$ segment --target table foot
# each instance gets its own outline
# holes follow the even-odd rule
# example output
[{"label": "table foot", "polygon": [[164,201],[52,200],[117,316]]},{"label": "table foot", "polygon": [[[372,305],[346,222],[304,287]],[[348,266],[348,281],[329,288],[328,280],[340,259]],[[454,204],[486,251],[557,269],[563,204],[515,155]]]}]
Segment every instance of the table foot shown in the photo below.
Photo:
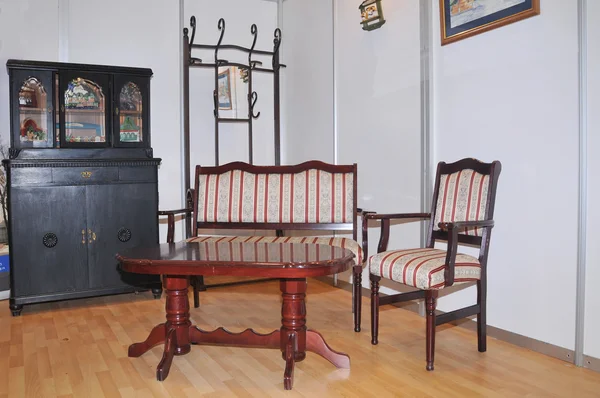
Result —
[{"label": "table foot", "polygon": [[288,335],[288,340],[285,349],[285,358],[286,364],[284,372],[284,390],[291,390],[293,386],[294,373],[295,363],[295,355],[298,349],[297,344],[297,337],[295,333]]},{"label": "table foot", "polygon": [[156,375],[157,381],[164,381],[167,377],[169,373],[172,362],[177,346],[177,335],[175,329],[170,329],[166,337],[164,350],[162,358],[160,362],[157,367]]},{"label": "table foot", "polygon": [[306,333],[306,350],[317,354],[326,359],[338,368],[350,369],[350,357],[346,354],[338,352],[330,348],[320,333],[309,329]]},{"label": "table foot", "polygon": [[231,346],[248,347],[280,348],[280,331],[276,330],[268,334],[261,334],[249,328],[239,333],[233,333],[222,327],[211,331],[205,331],[195,326],[191,326],[189,330],[190,343],[195,344],[205,344]]},{"label": "table foot", "polygon": [[165,342],[165,323],[161,323],[153,328],[146,340],[143,342],[130,345],[128,349],[128,357],[139,357],[152,348],[157,345]]}]

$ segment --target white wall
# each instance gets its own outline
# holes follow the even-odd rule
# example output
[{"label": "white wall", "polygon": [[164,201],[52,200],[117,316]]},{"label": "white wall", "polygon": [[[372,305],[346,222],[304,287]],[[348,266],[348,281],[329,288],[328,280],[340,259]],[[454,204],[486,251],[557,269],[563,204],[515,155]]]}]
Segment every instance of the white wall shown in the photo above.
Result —
[{"label": "white wall", "polygon": [[[68,38],[69,62],[102,64],[151,68],[154,74],[151,83],[151,139],[155,157],[163,159],[159,171],[159,200],[161,209],[172,209],[181,207],[183,194],[180,148],[180,104],[181,92],[179,83],[181,34],[179,23],[179,7],[177,1],[148,0],[105,0],[101,2],[89,0],[69,1]],[[90,18],[93,14],[94,23],[90,26]],[[161,229],[161,234],[165,233],[164,224]],[[97,26],[106,27],[99,30]],[[165,236],[160,237],[164,242]]]},{"label": "white wall", "polygon": [[[217,45],[220,33],[216,25],[220,17],[226,20],[225,34],[222,44],[235,44],[247,47],[251,46],[253,38],[250,30],[253,23],[258,26],[258,37],[255,49],[273,51],[273,34],[277,24],[277,4],[273,2],[238,0],[219,1],[209,0],[184,1],[185,18],[184,22],[188,29],[191,15],[196,16],[197,28],[194,43]],[[192,168],[197,164],[214,166],[215,158],[213,102],[214,68],[191,68],[190,73],[190,84],[191,164]],[[254,112],[261,112],[261,116],[253,121],[254,147],[253,163],[258,164],[274,164],[273,75],[256,72],[253,75],[253,90],[258,93],[258,101]],[[219,163],[224,164],[231,161],[248,161],[248,124],[221,124],[219,139]],[[247,64],[247,54],[240,52],[223,50],[218,53],[220,59]],[[207,63],[214,63],[214,51],[193,50],[192,56],[200,58]],[[271,68],[271,58],[256,56],[252,58],[262,61],[265,68]],[[247,105],[238,117],[246,117]]]},{"label": "white wall", "polygon": [[[358,163],[358,207],[385,212],[420,211],[420,171],[421,167],[419,5],[417,0],[402,2],[386,2],[383,10],[387,22],[382,28],[369,32],[361,29],[358,3],[336,0],[334,8],[329,0],[285,0],[284,5],[284,61],[289,66],[285,73],[286,163],[296,163],[311,159],[333,162],[336,151],[339,164]],[[393,228],[390,248],[419,244],[419,224]],[[337,147],[334,134],[333,48],[334,44],[332,24],[335,9],[335,39],[337,87]],[[372,254],[377,249],[378,231],[371,229],[369,239]],[[364,269],[363,286],[369,287],[368,270]],[[341,277],[350,280],[350,272]]]},{"label": "white wall", "polygon": [[332,163],[334,159],[333,82],[333,55],[332,0],[285,0],[283,4],[283,63],[288,65],[283,74],[284,94],[283,98],[284,128],[284,148],[285,155],[282,159],[282,164],[295,164],[314,159]]},{"label": "white wall", "polygon": [[[383,213],[398,212],[419,212],[421,203],[420,181],[421,158],[419,1],[383,2],[383,10],[386,22],[381,28],[370,32],[361,29],[360,16],[357,3],[337,0],[337,25],[336,40],[338,84],[338,142],[339,163],[358,163],[358,206]],[[419,222],[392,228],[389,248],[418,247],[420,240]],[[372,228],[369,233],[370,253],[375,254],[379,236],[378,229]],[[363,286],[369,286],[368,270],[364,269]]]},{"label": "white wall", "polygon": [[[497,327],[569,349],[574,349],[577,247],[578,159],[578,82],[577,9],[575,0],[542,2],[541,15],[442,47],[439,43],[439,11],[434,1],[434,130],[435,160],[453,161],[465,157],[475,157],[485,161],[500,160],[504,165],[499,181],[495,217],[497,223],[492,235],[488,279],[488,324]],[[475,290],[469,290],[440,299],[440,309],[447,310],[475,301]]]},{"label": "white wall", "polygon": [[587,231],[587,245],[586,296],[584,344],[584,354],[595,357],[600,358],[600,302],[600,291],[598,287],[600,283],[600,244],[600,232],[597,227],[600,216],[600,181],[598,177],[600,173],[600,158],[598,154],[600,147],[600,115],[597,110],[600,109],[600,62],[600,1],[589,0],[587,3],[588,7],[588,16],[587,20],[588,60],[587,70],[588,80],[588,150],[587,154],[588,164]]},{"label": "white wall", "polygon": [[10,144],[9,88],[9,80],[5,67],[7,59],[22,59],[56,61],[58,57],[58,0],[21,0],[19,1],[0,1],[0,140],[7,148]]}]

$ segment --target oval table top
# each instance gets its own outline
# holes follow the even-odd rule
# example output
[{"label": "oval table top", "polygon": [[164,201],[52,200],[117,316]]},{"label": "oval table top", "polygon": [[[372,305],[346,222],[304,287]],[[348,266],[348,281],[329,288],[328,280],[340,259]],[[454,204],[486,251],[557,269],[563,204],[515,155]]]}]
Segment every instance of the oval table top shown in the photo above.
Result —
[{"label": "oval table top", "polygon": [[354,254],[348,249],[326,245],[307,243],[284,243],[206,242],[180,242],[162,244],[150,247],[138,247],[119,252],[116,256],[122,270],[134,273],[180,275],[210,275],[257,276],[279,278],[302,278],[327,275],[342,272],[350,268],[354,263]]}]

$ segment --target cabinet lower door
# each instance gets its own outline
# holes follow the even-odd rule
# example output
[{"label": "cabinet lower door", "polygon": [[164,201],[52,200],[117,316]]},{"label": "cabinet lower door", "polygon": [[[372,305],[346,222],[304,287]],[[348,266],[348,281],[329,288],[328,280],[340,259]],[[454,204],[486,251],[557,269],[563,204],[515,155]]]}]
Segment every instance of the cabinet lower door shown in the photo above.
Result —
[{"label": "cabinet lower door", "polygon": [[88,246],[89,280],[90,288],[100,288],[117,287],[125,285],[142,285],[151,281],[158,281],[156,276],[146,277],[119,271],[115,255],[119,252],[135,246],[147,246],[157,243],[158,239],[157,211],[158,203],[156,183],[150,184],[131,184],[87,186],[87,195],[88,227],[92,240]]},{"label": "cabinet lower door", "polygon": [[14,188],[11,192],[10,204],[11,236],[13,247],[11,253],[14,277],[13,296],[18,297],[80,290],[86,288],[88,281],[86,224],[85,187],[37,187],[35,188]]}]

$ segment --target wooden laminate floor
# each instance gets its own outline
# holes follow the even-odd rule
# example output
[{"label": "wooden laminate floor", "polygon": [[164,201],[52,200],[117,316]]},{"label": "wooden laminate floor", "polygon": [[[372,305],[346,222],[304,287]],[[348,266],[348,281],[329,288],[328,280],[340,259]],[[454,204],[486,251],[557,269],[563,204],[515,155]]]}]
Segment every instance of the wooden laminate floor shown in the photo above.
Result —
[{"label": "wooden laminate floor", "polygon": [[[309,328],[320,331],[332,348],[351,355],[351,370],[337,370],[325,360],[311,353],[296,367],[293,391],[284,391],[282,380],[284,363],[278,350],[221,347],[193,346],[191,353],[174,359],[169,378],[163,382],[155,381],[155,368],[160,359],[162,347],[156,347],[140,358],[127,358],[127,345],[144,340],[152,327],[164,320],[164,299],[154,301],[150,293],[121,295],[26,306],[21,317],[11,318],[6,301],[0,303],[0,397],[214,397],[267,397],[276,396],[335,397],[397,397],[404,396],[463,397],[474,396],[497,397],[585,397],[600,396],[600,374],[496,340],[488,339],[488,353],[477,352],[475,333],[462,328],[446,326],[438,328],[435,372],[427,372],[425,368],[424,319],[412,312],[388,306],[381,309],[380,345],[370,345],[368,299],[363,300],[363,333],[352,332],[351,293],[316,280],[309,280],[307,308]],[[280,326],[280,300],[278,282],[256,284],[208,290],[201,295],[201,308],[191,310],[192,321],[207,330],[223,326],[235,332],[251,327],[264,334]]]}]

